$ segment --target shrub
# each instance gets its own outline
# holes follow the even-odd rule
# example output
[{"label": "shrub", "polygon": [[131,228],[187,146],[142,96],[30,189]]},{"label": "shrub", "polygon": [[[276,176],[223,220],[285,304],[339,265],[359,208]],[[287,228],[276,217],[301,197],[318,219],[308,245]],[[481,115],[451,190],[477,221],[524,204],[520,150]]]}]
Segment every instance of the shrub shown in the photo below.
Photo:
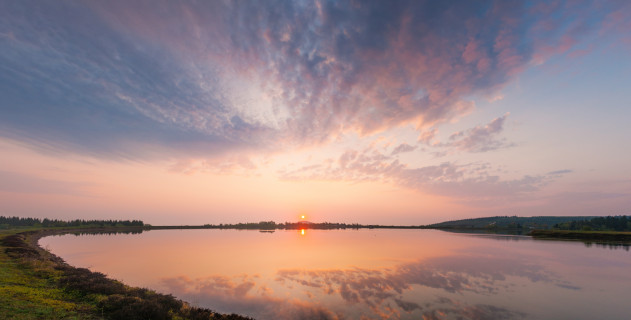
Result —
[{"label": "shrub", "polygon": [[93,272],[84,268],[72,268],[72,267],[65,270],[63,275],[59,281],[60,285],[70,290],[75,290],[85,294],[102,294],[106,295],[117,294],[121,294],[125,292],[125,286],[121,283],[117,281],[109,279],[103,274],[99,272]]},{"label": "shrub", "polygon": [[147,300],[137,297],[114,294],[100,302],[98,306],[102,311],[105,316],[109,319],[121,320],[144,319],[161,320],[172,319],[168,309],[161,305],[156,300]]}]

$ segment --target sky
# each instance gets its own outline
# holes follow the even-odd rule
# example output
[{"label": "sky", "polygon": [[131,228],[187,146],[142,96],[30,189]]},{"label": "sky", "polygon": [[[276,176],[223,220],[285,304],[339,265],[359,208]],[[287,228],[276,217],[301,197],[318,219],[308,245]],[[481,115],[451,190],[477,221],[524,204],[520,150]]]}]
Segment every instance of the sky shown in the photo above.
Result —
[{"label": "sky", "polygon": [[631,215],[631,58],[631,1],[56,1],[1,1],[0,11],[0,215],[65,219],[139,219],[151,224],[194,224],[297,220],[304,214],[309,221],[417,225],[464,218],[503,215]]}]

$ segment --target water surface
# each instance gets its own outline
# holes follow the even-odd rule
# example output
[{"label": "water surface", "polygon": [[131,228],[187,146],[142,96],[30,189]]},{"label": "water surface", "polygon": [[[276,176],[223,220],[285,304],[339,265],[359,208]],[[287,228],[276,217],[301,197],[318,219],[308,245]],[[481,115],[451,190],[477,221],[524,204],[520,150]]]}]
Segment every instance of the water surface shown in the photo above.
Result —
[{"label": "water surface", "polygon": [[227,313],[237,313],[261,319],[522,319],[628,319],[631,312],[629,297],[631,290],[631,253],[624,247],[588,246],[579,242],[534,240],[524,236],[495,236],[448,233],[434,230],[319,230],[262,232],[247,230],[208,230],[156,230],[139,234],[56,236],[41,239],[40,244],[73,265],[101,272],[131,285],[145,287],[172,294],[196,305]]}]

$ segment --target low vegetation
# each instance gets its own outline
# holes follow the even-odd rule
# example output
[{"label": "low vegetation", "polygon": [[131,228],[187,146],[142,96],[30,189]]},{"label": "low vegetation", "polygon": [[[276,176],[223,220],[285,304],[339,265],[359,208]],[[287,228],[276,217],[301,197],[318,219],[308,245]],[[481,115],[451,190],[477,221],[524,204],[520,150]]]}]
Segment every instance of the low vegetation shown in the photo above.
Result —
[{"label": "low vegetation", "polygon": [[68,221],[53,219],[24,218],[20,217],[8,217],[0,216],[0,229],[8,229],[14,227],[42,227],[46,228],[51,227],[140,227],[144,226],[143,221],[139,220],[83,220],[79,219]]},{"label": "low vegetation", "polygon": [[595,217],[590,219],[573,221],[555,224],[552,230],[531,230],[530,235],[536,238],[543,239],[567,239],[580,240],[587,243],[616,244],[622,245],[628,250],[631,239],[631,218],[626,216],[608,216],[606,217]]},{"label": "low vegetation", "polygon": [[608,216],[606,217],[597,217],[587,220],[570,221],[568,222],[555,224],[552,229],[565,230],[597,231],[616,231],[620,232],[625,231],[631,231],[631,217],[623,216]]},{"label": "low vegetation", "polygon": [[631,232],[609,231],[602,231],[560,230],[531,230],[530,235],[536,238],[562,238],[567,239],[590,240],[596,241],[617,242],[624,242],[628,243],[631,239]]},{"label": "low vegetation", "polygon": [[61,233],[65,230],[32,229],[9,229],[0,232],[0,318],[13,319],[194,319],[251,319],[234,314],[228,315],[217,313],[209,309],[194,307],[170,295],[158,293],[147,289],[130,287],[118,281],[107,278],[104,274],[83,268],[76,268],[67,264],[60,258],[44,250],[37,246],[37,239],[44,235]]},{"label": "low vegetation", "polygon": [[580,216],[544,216],[528,217],[506,216],[498,216],[494,217],[490,217],[467,219],[448,221],[430,225],[426,227],[438,229],[485,229],[489,230],[498,229],[549,229],[556,225],[572,221],[578,221],[591,219],[596,217]]}]

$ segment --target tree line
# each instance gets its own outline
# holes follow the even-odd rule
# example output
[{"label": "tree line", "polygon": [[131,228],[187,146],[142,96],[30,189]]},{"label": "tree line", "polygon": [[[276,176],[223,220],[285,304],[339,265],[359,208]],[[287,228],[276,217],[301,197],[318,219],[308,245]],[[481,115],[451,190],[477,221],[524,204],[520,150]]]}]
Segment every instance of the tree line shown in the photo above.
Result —
[{"label": "tree line", "polygon": [[205,224],[203,228],[220,229],[257,229],[264,230],[287,229],[348,229],[346,228],[352,229],[367,228],[368,226],[357,224],[335,223],[325,222],[321,223],[301,222],[293,222],[277,223],[273,221],[261,221],[257,223],[217,224]]},{"label": "tree line", "polygon": [[631,231],[631,217],[625,216],[609,216],[605,217],[598,217],[587,220],[573,221],[555,224],[552,228],[563,230],[573,230],[596,231]]},{"label": "tree line", "polygon": [[426,226],[430,228],[447,229],[451,228],[456,229],[549,229],[555,225],[573,221],[590,220],[596,216],[539,216],[529,217],[507,216],[496,216],[494,217],[488,217],[464,219],[443,222]]},{"label": "tree line", "polygon": [[63,220],[43,218],[45,219],[34,218],[10,217],[0,216],[0,228],[17,227],[84,227],[82,226],[89,227],[107,227],[130,226],[134,226],[141,227],[145,225],[143,221],[139,220],[90,220],[78,219],[65,221]]}]

